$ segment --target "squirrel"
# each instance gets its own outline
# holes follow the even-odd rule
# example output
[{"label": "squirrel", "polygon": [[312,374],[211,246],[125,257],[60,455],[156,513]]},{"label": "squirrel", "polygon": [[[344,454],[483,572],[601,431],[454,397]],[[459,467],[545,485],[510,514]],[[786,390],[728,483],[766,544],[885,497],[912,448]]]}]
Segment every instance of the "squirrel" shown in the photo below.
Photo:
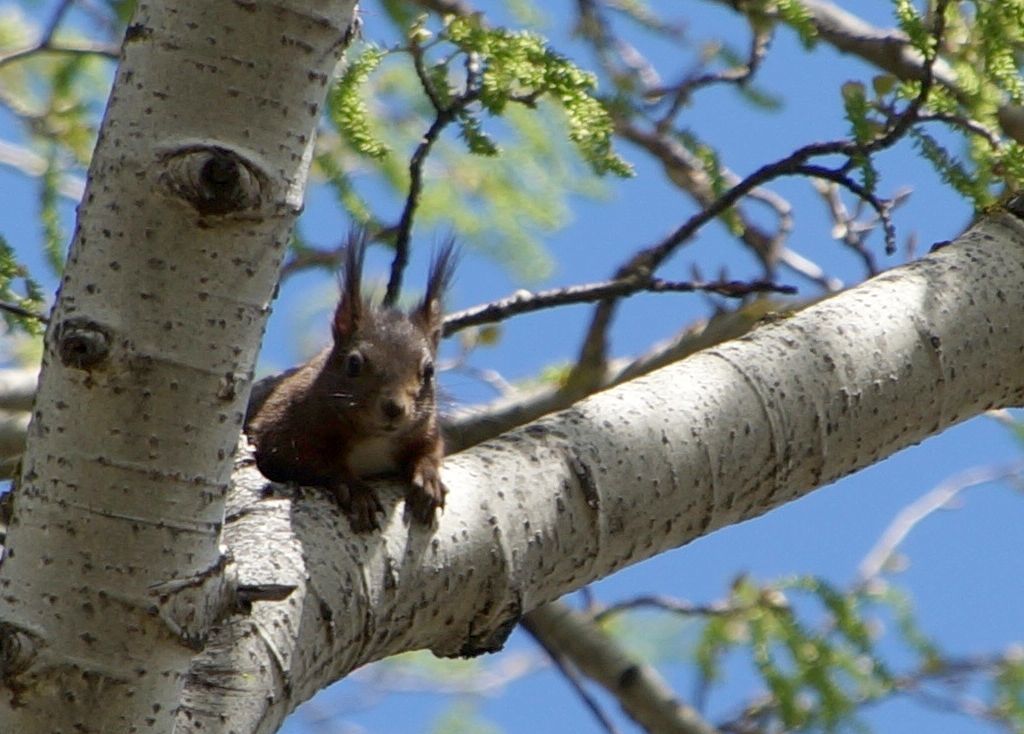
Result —
[{"label": "squirrel", "polygon": [[447,243],[433,258],[423,301],[409,313],[373,303],[361,295],[360,283],[367,244],[365,233],[350,235],[342,271],[340,299],[332,319],[332,344],[272,385],[261,404],[254,395],[246,428],[254,446],[257,467],[268,480],[323,487],[332,492],[356,533],[379,529],[378,515],[384,513],[378,496],[361,478],[381,474],[399,474],[410,484],[406,494],[406,511],[419,522],[430,526],[438,508],[444,508],[446,489],[439,474],[444,449],[436,407],[435,360],[442,329],[442,299],[453,278],[456,257],[453,242]]}]

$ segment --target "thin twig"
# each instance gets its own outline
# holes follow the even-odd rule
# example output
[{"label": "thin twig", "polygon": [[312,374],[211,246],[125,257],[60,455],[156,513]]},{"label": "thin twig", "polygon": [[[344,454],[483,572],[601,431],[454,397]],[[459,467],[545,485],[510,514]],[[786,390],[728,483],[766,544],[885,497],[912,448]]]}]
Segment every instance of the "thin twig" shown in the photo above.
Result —
[{"label": "thin twig", "polygon": [[722,617],[749,612],[754,608],[750,605],[734,606],[720,602],[704,605],[700,605],[660,595],[644,595],[608,606],[593,615],[594,622],[601,622],[614,615],[641,608],[653,608],[682,616]]},{"label": "thin twig", "polygon": [[32,319],[44,324],[49,322],[48,317],[28,309],[16,304],[4,301],[0,301],[0,310],[19,316]]},{"label": "thin twig", "polygon": [[[883,230],[887,253],[895,253],[896,245],[896,237],[895,226],[891,219],[892,201],[879,198],[866,188],[841,171],[811,164],[797,167],[793,173],[831,182],[848,190],[875,210],[878,215]],[[874,275],[878,272],[874,262],[874,258],[868,253],[864,253],[870,274]]]},{"label": "thin twig", "polygon": [[292,248],[289,259],[285,262],[281,269],[281,281],[298,272],[312,268],[323,268],[334,271],[338,269],[343,259],[346,246],[344,243],[328,249],[308,248],[297,249]]},{"label": "thin twig", "polygon": [[980,485],[1019,478],[1024,470],[1024,463],[1001,467],[980,467],[971,469],[945,481],[900,511],[885,530],[861,562],[858,571],[858,584],[866,584],[881,574],[899,546],[919,523],[935,512],[948,506],[963,490]]},{"label": "thin twig", "polygon": [[612,297],[621,297],[640,292],[699,292],[712,293],[731,298],[742,298],[752,294],[768,292],[786,294],[796,294],[796,287],[761,280],[749,281],[668,281],[657,278],[627,278],[555,289],[533,293],[522,289],[503,299],[450,314],[444,319],[444,334],[447,336],[467,327],[500,321],[514,316],[557,306],[593,302]]},{"label": "thin twig", "polygon": [[[712,180],[702,161],[672,134],[643,130],[631,120],[618,119],[616,123],[616,133],[647,151],[661,164],[669,181],[692,197],[702,209],[715,203],[717,196]],[[776,232],[767,231],[751,217],[737,207],[736,214],[740,222],[741,233],[737,236],[763,263],[765,277],[771,278],[780,248],[792,228],[792,209],[788,201],[762,188],[753,188],[748,195],[769,207],[778,219]],[[718,174],[724,183],[731,186],[743,180],[725,166],[719,166]]]},{"label": "thin twig", "polygon": [[458,114],[476,100],[480,93],[479,84],[480,72],[477,61],[472,53],[466,60],[466,83],[464,91],[447,105],[443,105],[440,97],[434,89],[425,65],[425,56],[423,47],[414,44],[409,48],[420,83],[435,109],[435,118],[414,152],[409,164],[410,183],[404,206],[396,232],[395,251],[383,303],[387,306],[394,305],[399,299],[404,271],[408,263],[411,235],[415,214],[421,198],[423,186],[423,168],[430,151],[444,129],[455,120]]},{"label": "thin twig", "polygon": [[[932,68],[938,56],[938,50],[926,60],[924,76],[919,93],[907,106],[885,133],[867,143],[847,139],[806,145],[780,160],[764,165],[725,192],[714,202],[690,218],[661,242],[637,253],[616,272],[615,279],[621,279],[636,275],[649,276],[682,244],[691,239],[704,225],[725,213],[752,190],[780,177],[795,175],[813,175],[835,181],[854,192],[868,193],[866,189],[844,175],[854,167],[856,161],[890,147],[903,137],[914,122],[933,85]],[[618,299],[610,296],[598,304],[580,350],[577,366],[569,380],[570,384],[584,384],[589,376],[597,373],[607,354],[607,333]],[[808,164],[811,159],[830,155],[844,155],[848,162],[836,170]],[[933,37],[940,41],[945,29],[944,10],[949,0],[939,0],[936,7]],[[890,223],[883,217],[883,226],[887,228],[887,251],[895,249],[895,242]],[[887,209],[882,201],[873,196],[867,201],[881,214]]]},{"label": "thin twig", "polygon": [[585,688],[580,675],[566,658],[557,650],[548,645],[546,639],[535,631],[527,616],[519,623],[547,654],[572,687],[588,709],[589,709],[603,729],[611,734],[617,734],[618,730],[614,723],[601,707],[597,701]]},{"label": "thin twig", "polygon": [[865,235],[874,228],[869,226],[861,227],[856,221],[856,216],[849,213],[839,193],[839,186],[833,182],[816,179],[811,182],[824,202],[833,223],[833,233],[835,237],[858,255],[863,260],[867,275],[872,276],[878,273],[878,269],[874,254],[867,244]]},{"label": "thin twig", "polygon": [[744,64],[720,71],[693,75],[684,80],[673,89],[653,89],[646,92],[644,96],[650,99],[672,92],[672,99],[668,109],[657,122],[656,128],[660,132],[665,132],[688,102],[695,92],[704,87],[721,84],[729,84],[740,86],[747,84],[758,71],[766,55],[772,39],[774,28],[766,25],[758,28],[752,23],[750,44],[747,58]]},{"label": "thin twig", "polygon": [[[38,177],[44,175],[48,165],[46,159],[25,147],[0,140],[0,165],[8,166],[27,175]],[[84,179],[62,172],[57,185],[58,192],[63,196],[75,202],[80,201],[84,192],[85,184]]]},{"label": "thin twig", "polygon": [[119,56],[119,50],[116,46],[98,43],[94,44],[84,43],[74,46],[68,45],[61,45],[51,42],[46,43],[38,43],[31,46],[15,50],[0,56],[0,67],[39,53],[50,53],[66,55],[91,55],[102,56],[116,61]]},{"label": "thin twig", "polygon": [[993,130],[978,121],[958,115],[937,112],[919,115],[919,122],[939,122],[985,139],[994,150],[1002,150],[1004,145],[998,134]]}]

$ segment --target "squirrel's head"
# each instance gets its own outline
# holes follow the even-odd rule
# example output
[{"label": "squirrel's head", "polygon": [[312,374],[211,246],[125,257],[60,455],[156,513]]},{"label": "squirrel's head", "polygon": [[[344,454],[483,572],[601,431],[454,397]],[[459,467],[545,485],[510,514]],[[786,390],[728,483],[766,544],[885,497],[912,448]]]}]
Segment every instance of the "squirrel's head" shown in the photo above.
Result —
[{"label": "squirrel's head", "polygon": [[409,312],[373,304],[361,294],[361,278],[367,243],[365,233],[354,233],[349,239],[342,279],[342,293],[332,321],[333,346],[325,370],[348,414],[365,423],[368,430],[382,434],[403,431],[431,418],[435,411],[435,360],[443,324],[442,299],[454,276],[455,248],[450,240],[433,258],[423,300]]}]

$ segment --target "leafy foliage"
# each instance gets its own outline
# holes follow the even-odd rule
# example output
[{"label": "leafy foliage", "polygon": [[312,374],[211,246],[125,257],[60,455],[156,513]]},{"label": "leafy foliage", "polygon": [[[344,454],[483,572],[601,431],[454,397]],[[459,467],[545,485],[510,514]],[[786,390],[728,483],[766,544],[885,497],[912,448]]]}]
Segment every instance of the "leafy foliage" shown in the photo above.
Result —
[{"label": "leafy foliage", "polygon": [[[438,107],[449,110],[468,155],[442,138],[432,150],[417,217],[428,222],[444,218],[460,237],[517,269],[525,277],[538,277],[551,267],[533,232],[559,227],[569,215],[563,199],[572,192],[594,195],[600,191],[595,179],[580,175],[569,151],[559,144],[558,127],[568,128],[568,138],[594,173],[629,174],[629,168],[611,149],[611,117],[593,94],[594,78],[551,50],[537,34],[485,28],[478,20],[454,18],[433,32],[420,17],[403,31],[407,43],[385,50],[374,46],[357,53],[328,98],[329,121],[337,136],[322,136],[317,156],[318,168],[346,209],[359,221],[385,225],[385,217],[371,210],[358,193],[367,172],[379,177],[399,196],[406,195],[410,176],[400,157],[388,155],[389,151],[410,150],[420,141]],[[362,176],[352,176],[351,152],[369,160]],[[431,186],[440,177],[458,186]],[[494,121],[485,125],[485,114]]]},{"label": "leafy foliage", "polygon": [[[106,72],[109,67],[98,57],[87,55],[56,56],[36,55],[0,67],[0,102],[23,128],[21,159],[28,172],[36,176],[39,185],[40,219],[48,262],[55,273],[61,271],[67,240],[58,208],[65,195],[61,188],[68,176],[83,174],[95,142],[97,117],[106,93]],[[27,46],[38,31],[26,19],[15,13],[0,14],[0,54]],[[68,40],[72,42],[78,38],[72,35]]]},{"label": "leafy foliage", "polygon": [[581,70],[567,59],[549,48],[543,38],[534,33],[485,28],[477,16],[453,18],[446,30],[447,38],[465,53],[479,55],[483,70],[480,85],[480,101],[488,112],[495,115],[501,114],[510,102],[520,101],[529,105],[544,95],[553,100],[563,108],[569,129],[569,138],[576,144],[584,158],[597,174],[612,173],[621,176],[632,175],[631,168],[611,150],[612,123],[608,112],[592,94],[597,82],[594,75]]},{"label": "leafy foliage", "polygon": [[371,131],[365,102],[363,98],[363,87],[371,72],[377,68],[387,52],[380,48],[370,45],[354,57],[331,90],[327,105],[334,126],[357,152],[370,158],[381,159],[390,152],[388,146],[378,141]]},{"label": "leafy foliage", "polygon": [[[846,82],[841,89],[846,117],[851,126],[852,138],[861,145],[865,146],[874,140],[883,126],[869,116],[872,110],[868,102],[864,85],[858,82]],[[861,183],[868,192],[873,192],[877,185],[879,175],[869,155],[858,151],[852,157],[861,174]]]},{"label": "leafy foliage", "polygon": [[813,24],[810,14],[799,0],[776,0],[777,12],[784,21],[796,30],[805,48],[811,49],[817,40],[817,30]]},{"label": "leafy foliage", "polygon": [[911,0],[895,0],[893,2],[896,19],[900,28],[907,36],[912,44],[920,51],[926,54],[930,52],[934,44],[930,31],[921,14]]},{"label": "leafy foliage", "polygon": [[[755,721],[760,731],[864,731],[867,725],[856,714],[863,705],[927,686],[932,681],[991,680],[989,705],[1003,720],[1017,727],[1023,726],[1021,660],[1013,658],[960,665],[956,674],[938,646],[919,630],[907,598],[885,582],[874,582],[841,591],[820,578],[803,576],[760,586],[747,577],[736,582],[722,613],[706,619],[694,656],[706,686],[723,679],[725,662],[730,653],[746,652],[769,694],[740,716],[750,727]],[[901,644],[912,657],[904,673],[896,674],[889,658],[906,656],[883,654],[880,633],[892,619]],[[811,624],[817,610],[818,620]]]},{"label": "leafy foliage", "polygon": [[[929,91],[924,114],[936,116],[946,129],[940,137],[923,131],[921,124],[913,125],[912,140],[925,159],[932,164],[940,178],[980,210],[992,203],[1005,186],[1017,191],[1024,181],[1018,156],[1021,140],[1000,138],[1000,110],[1008,101],[1019,104],[1024,92],[1018,60],[1024,37],[1024,4],[1023,0],[955,2],[947,4],[945,20],[948,31],[944,45],[938,49],[932,30],[932,19],[910,0],[893,0],[894,14],[899,28],[926,59],[940,52],[942,58],[936,66],[938,78]],[[844,108],[851,125],[854,141],[868,143],[901,114],[896,102],[914,100],[922,91],[921,81],[907,79],[898,83],[887,80],[874,86],[874,96],[868,96],[860,83],[849,83],[843,87]],[[854,156],[863,184],[870,192],[877,184],[877,172],[869,156]],[[778,15],[804,37],[806,20],[778,5]],[[963,154],[954,151],[957,146],[963,147]],[[946,80],[956,80],[953,87]]]},{"label": "leafy foliage", "polygon": [[[30,313],[41,313],[44,301],[41,290],[36,282],[28,276],[24,267],[19,263],[14,250],[3,236],[0,236],[0,301]],[[0,308],[0,314],[9,328],[18,328],[32,334],[42,333],[42,323],[37,319],[14,310]]]},{"label": "leafy foliage", "polygon": [[1017,647],[1005,659],[993,681],[992,686],[993,690],[994,708],[999,717],[1009,721],[1024,722],[1024,650]]},{"label": "leafy foliage", "polygon": [[985,185],[985,181],[976,177],[976,172],[971,171],[932,136],[922,130],[912,130],[911,134],[918,149],[926,160],[930,162],[944,182],[966,197],[973,199],[979,208],[989,204],[992,198]]}]

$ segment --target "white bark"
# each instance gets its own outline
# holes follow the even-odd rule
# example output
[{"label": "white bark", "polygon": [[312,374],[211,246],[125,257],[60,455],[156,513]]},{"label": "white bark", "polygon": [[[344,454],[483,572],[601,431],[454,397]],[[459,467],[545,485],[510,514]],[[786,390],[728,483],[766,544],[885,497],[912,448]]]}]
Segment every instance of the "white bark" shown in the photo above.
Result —
[{"label": "white bark", "polygon": [[[442,655],[471,654],[499,646],[519,615],[591,581],[731,523],[754,517],[987,409],[1024,403],[1024,206],[1020,201],[1016,213],[992,213],[955,243],[784,320],[586,400],[572,408],[450,458],[443,467],[450,499],[435,531],[402,523],[399,487],[382,488],[390,515],[383,532],[354,537],[323,492],[263,498],[263,481],[251,465],[239,468],[225,533],[245,584],[290,584],[296,589],[282,602],[256,604],[252,616],[232,619],[196,664],[182,718],[203,731],[274,731],[287,712],[319,688],[365,663],[405,650],[429,648]],[[238,706],[248,710],[246,726],[220,718]]]},{"label": "white bark", "polygon": [[190,662],[212,623],[234,604],[231,566],[220,545],[226,493],[259,340],[290,229],[301,205],[315,130],[328,82],[353,20],[353,2],[298,0],[271,3],[179,0],[141,3],[125,37],[122,56],[88,181],[60,294],[50,321],[40,385],[0,576],[0,674],[0,732],[100,732],[171,731]]}]

